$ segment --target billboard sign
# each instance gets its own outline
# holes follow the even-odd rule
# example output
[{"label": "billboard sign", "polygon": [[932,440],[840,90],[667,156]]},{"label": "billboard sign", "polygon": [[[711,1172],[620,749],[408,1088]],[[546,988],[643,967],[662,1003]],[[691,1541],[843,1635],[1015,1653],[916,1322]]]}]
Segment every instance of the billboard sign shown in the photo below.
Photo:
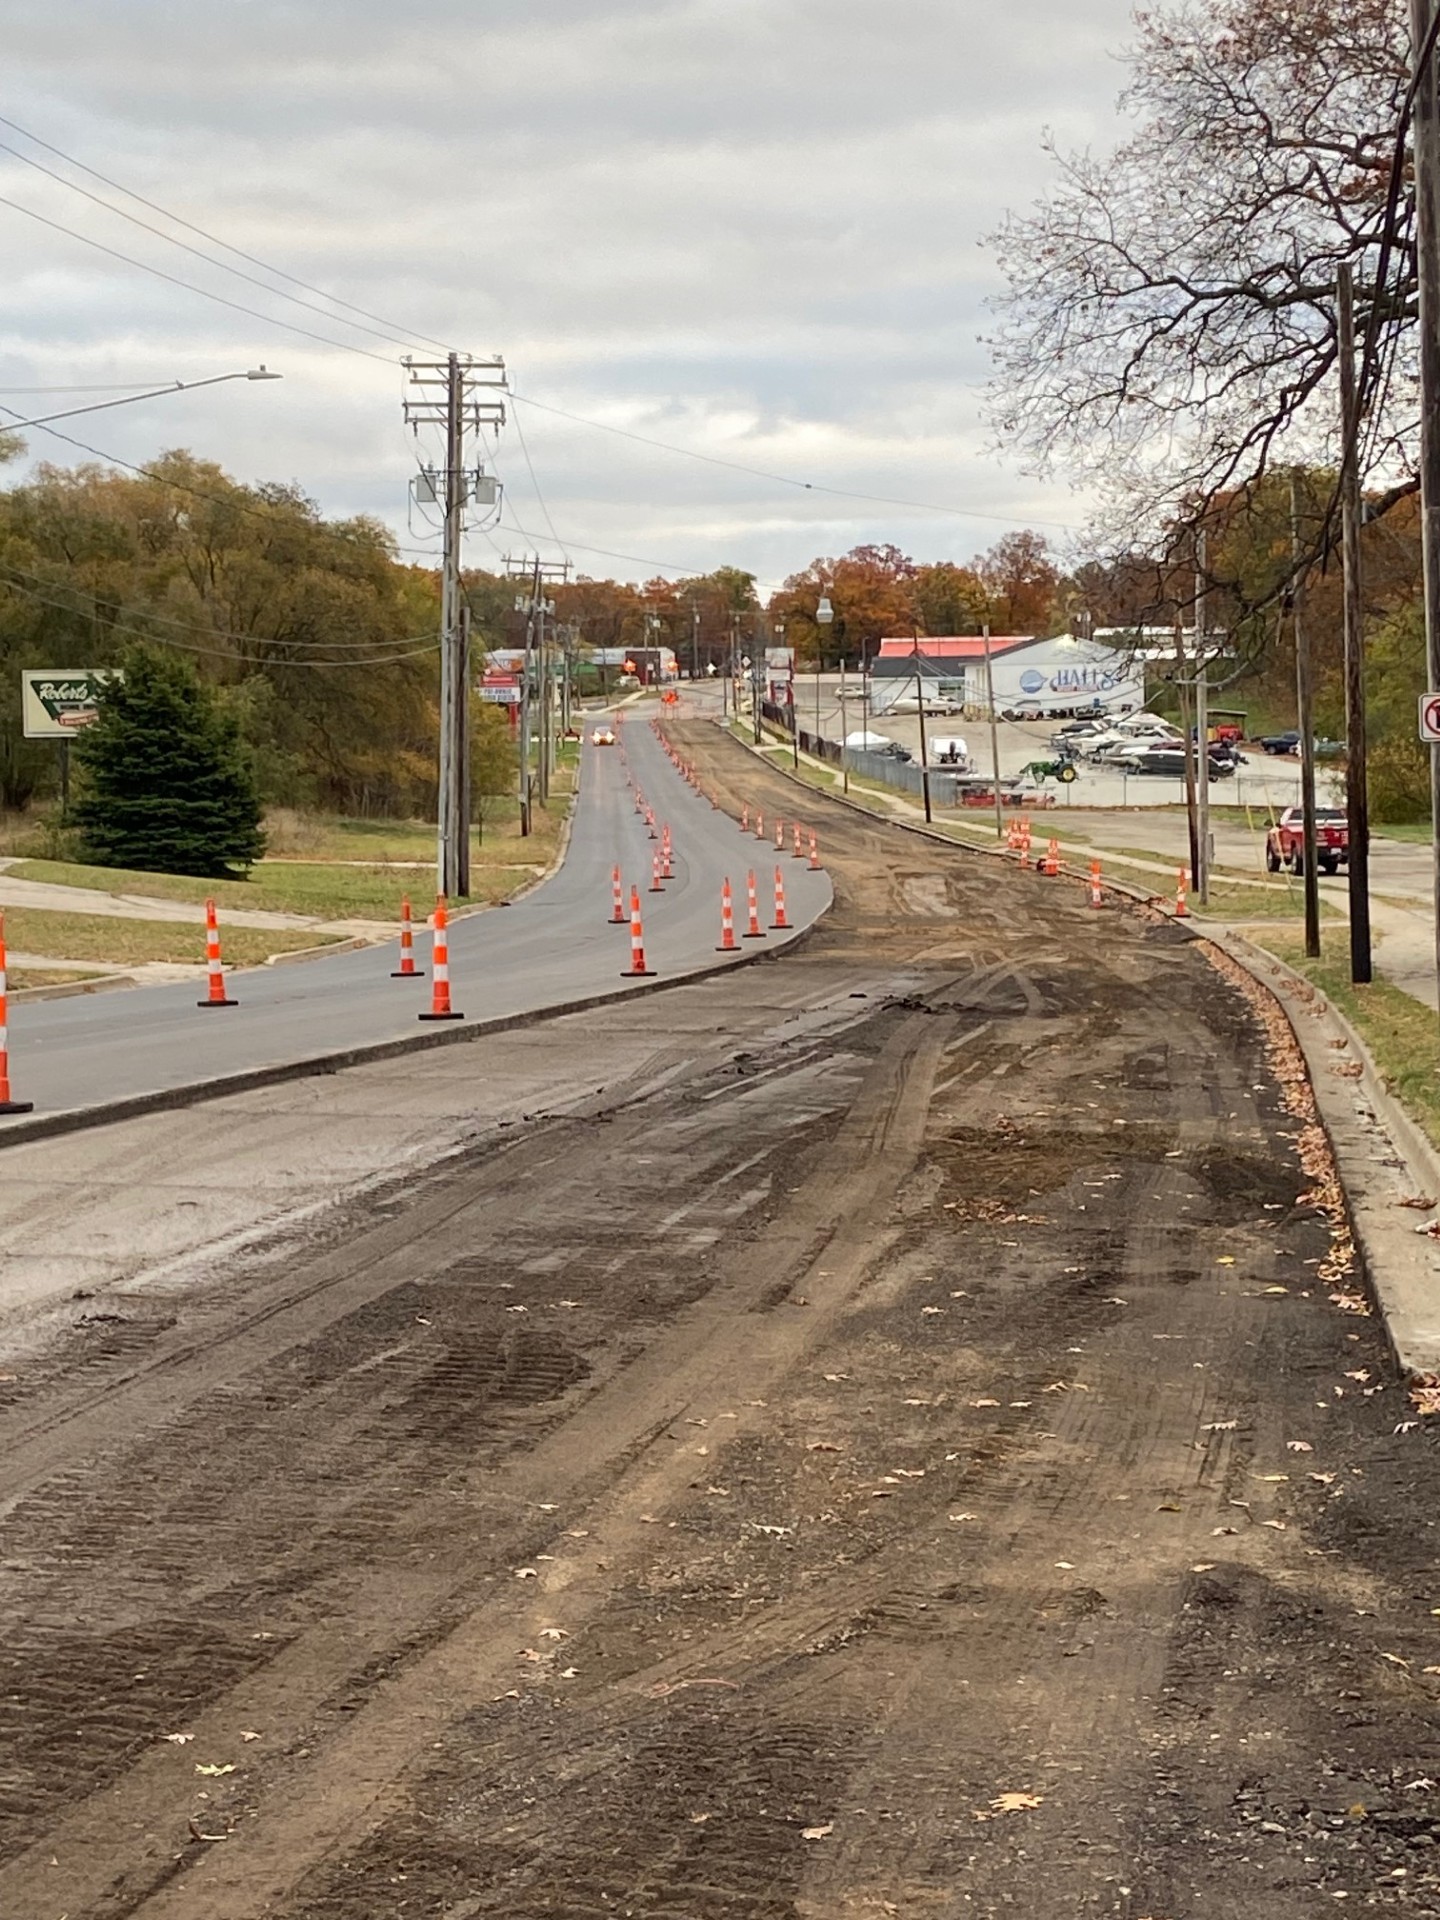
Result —
[{"label": "billboard sign", "polygon": [[98,718],[97,701],[100,689],[119,673],[114,669],[21,670],[23,736],[35,739],[69,739]]}]

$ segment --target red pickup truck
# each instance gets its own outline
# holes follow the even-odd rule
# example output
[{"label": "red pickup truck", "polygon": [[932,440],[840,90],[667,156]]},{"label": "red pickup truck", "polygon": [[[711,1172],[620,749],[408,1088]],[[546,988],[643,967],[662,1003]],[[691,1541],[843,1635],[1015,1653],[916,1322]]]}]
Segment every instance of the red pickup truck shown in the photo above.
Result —
[{"label": "red pickup truck", "polygon": [[[1288,866],[1297,876],[1304,872],[1303,816],[1301,807],[1290,807],[1282,812],[1277,823],[1269,830],[1266,847],[1266,863],[1268,871],[1277,872]],[[1348,820],[1344,809],[1316,807],[1316,854],[1319,870],[1333,876],[1348,859]]]}]

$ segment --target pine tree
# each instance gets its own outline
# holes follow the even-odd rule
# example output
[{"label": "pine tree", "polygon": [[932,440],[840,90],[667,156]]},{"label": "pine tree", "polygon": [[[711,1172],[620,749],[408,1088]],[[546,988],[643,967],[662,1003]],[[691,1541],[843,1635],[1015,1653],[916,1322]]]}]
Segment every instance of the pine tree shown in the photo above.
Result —
[{"label": "pine tree", "polygon": [[256,785],[235,723],[187,663],[140,646],[125,658],[122,678],[110,682],[101,698],[99,718],[75,743],[83,790],[72,814],[81,836],[83,858],[100,865],[210,877],[231,877],[248,869],[265,849]]}]

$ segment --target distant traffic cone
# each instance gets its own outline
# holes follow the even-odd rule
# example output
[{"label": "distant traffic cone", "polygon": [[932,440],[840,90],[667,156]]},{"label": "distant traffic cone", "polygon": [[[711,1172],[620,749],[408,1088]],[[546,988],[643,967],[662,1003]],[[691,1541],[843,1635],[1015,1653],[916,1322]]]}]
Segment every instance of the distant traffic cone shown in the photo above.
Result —
[{"label": "distant traffic cone", "polygon": [[764,816],[762,811],[757,810],[755,824],[755,837],[760,840],[765,838]]},{"label": "distant traffic cone", "polygon": [[1101,882],[1101,864],[1098,857],[1092,859],[1090,867],[1090,904],[1092,908],[1099,908],[1103,906],[1103,896]]},{"label": "distant traffic cone", "polygon": [[779,852],[783,851],[784,843],[784,827],[783,822],[777,819],[775,823],[775,850]]},{"label": "distant traffic cone", "polygon": [[721,895],[721,938],[716,950],[722,952],[729,952],[739,950],[734,931],[732,890],[728,876],[723,881]]},{"label": "distant traffic cone", "polygon": [[410,899],[406,896],[402,899],[400,943],[400,963],[398,968],[392,971],[391,978],[422,978],[423,974],[415,965],[413,945],[413,925]]},{"label": "distant traffic cone", "polygon": [[638,787],[635,790],[635,813],[639,816],[644,816],[646,805],[643,794]]},{"label": "distant traffic cone", "polygon": [[653,893],[663,892],[661,855],[658,850],[652,854],[652,876],[649,891]]},{"label": "distant traffic cone", "polygon": [[1059,850],[1058,839],[1053,836],[1049,838],[1047,850],[1042,865],[1042,872],[1049,877],[1057,877],[1060,871]]},{"label": "distant traffic cone", "polygon": [[793,827],[793,841],[792,858],[804,858],[804,851],[802,845],[802,829],[800,823],[796,822]]},{"label": "distant traffic cone", "polygon": [[437,900],[433,921],[432,962],[432,1008],[416,1016],[423,1021],[462,1019],[464,1015],[452,1009],[448,965],[447,909],[445,898],[442,894]]},{"label": "distant traffic cone", "polygon": [[645,813],[645,821],[648,837],[653,840],[657,838],[654,813],[652,808],[647,805]]},{"label": "distant traffic cone", "polygon": [[1177,871],[1177,884],[1174,917],[1178,919],[1184,919],[1190,917],[1186,897],[1185,876],[1183,867]]},{"label": "distant traffic cone", "polygon": [[612,911],[609,923],[622,925],[626,922],[620,866],[616,865],[612,869]]},{"label": "distant traffic cone", "polygon": [[744,937],[748,939],[760,939],[766,937],[759,920],[755,872],[751,869],[747,875],[747,893],[748,925]]},{"label": "distant traffic cone", "polygon": [[670,828],[668,824],[664,827],[662,837],[661,856],[662,878],[666,880],[673,878],[672,856],[673,852]]},{"label": "distant traffic cone", "polygon": [[643,941],[643,927],[638,887],[632,885],[630,907],[631,945],[631,967],[622,971],[622,977],[647,977],[655,972],[647,966]]},{"label": "distant traffic cone", "polygon": [[208,973],[208,996],[196,1004],[203,1008],[237,1005],[237,1001],[226,994],[221,955],[216,904],[212,898],[205,901],[206,919],[206,949]]},{"label": "distant traffic cone", "polygon": [[808,870],[815,871],[821,870],[821,864],[818,852],[818,841],[816,832],[812,829],[809,834],[809,853]]},{"label": "distant traffic cone", "polygon": [[11,1097],[8,1060],[8,993],[6,953],[3,926],[3,914],[0,914],[0,1113],[15,1114],[33,1111],[34,1102],[18,1102]]},{"label": "distant traffic cone", "polygon": [[749,808],[747,802],[742,808],[742,813],[740,821],[740,830],[744,833],[749,833]]},{"label": "distant traffic cone", "polygon": [[771,924],[772,930],[789,930],[790,924],[786,915],[786,904],[782,869],[777,865],[774,876],[774,907],[775,917]]}]

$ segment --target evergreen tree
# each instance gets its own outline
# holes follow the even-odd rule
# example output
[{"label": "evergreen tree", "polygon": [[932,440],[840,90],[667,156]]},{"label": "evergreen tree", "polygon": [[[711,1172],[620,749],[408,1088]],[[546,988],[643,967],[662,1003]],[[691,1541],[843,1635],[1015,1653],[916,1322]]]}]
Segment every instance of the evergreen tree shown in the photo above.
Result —
[{"label": "evergreen tree", "polygon": [[99,865],[211,877],[235,877],[235,870],[247,870],[264,850],[259,798],[236,722],[184,661],[141,647],[132,650],[123,661],[123,678],[110,682],[101,698],[99,719],[78,738],[75,748],[84,788],[74,812],[85,858]]}]

